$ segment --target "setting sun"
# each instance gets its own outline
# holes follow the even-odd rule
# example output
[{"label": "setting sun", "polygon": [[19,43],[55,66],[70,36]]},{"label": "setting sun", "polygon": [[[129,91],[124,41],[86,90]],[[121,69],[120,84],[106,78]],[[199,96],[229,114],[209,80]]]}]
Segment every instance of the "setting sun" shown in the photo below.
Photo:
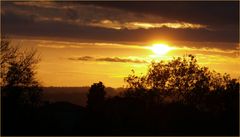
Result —
[{"label": "setting sun", "polygon": [[155,54],[160,55],[166,54],[168,52],[173,48],[170,47],[166,44],[153,44],[151,48],[150,48]]}]

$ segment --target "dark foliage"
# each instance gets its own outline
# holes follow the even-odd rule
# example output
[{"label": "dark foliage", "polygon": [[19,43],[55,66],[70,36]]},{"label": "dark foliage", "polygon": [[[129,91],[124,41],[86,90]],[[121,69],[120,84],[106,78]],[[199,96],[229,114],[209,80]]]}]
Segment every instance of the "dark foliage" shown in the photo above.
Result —
[{"label": "dark foliage", "polygon": [[[128,90],[122,94],[125,97],[138,98],[150,103],[158,104],[168,102],[179,102],[188,105],[192,105],[201,110],[202,111],[206,111],[217,112],[224,111],[231,108],[229,104],[236,106],[238,96],[239,92],[239,82],[235,79],[231,79],[229,75],[227,74],[222,75],[214,71],[210,71],[208,68],[199,66],[195,57],[190,55],[182,58],[173,59],[172,61],[166,63],[162,61],[160,62],[152,62],[149,68],[148,73],[144,76],[136,76],[133,70],[133,74],[125,78],[125,80],[128,84]],[[232,100],[230,98],[236,98]]]},{"label": "dark foliage", "polygon": [[22,51],[18,48],[11,46],[9,41],[6,37],[2,37],[1,40],[1,90],[3,99],[5,99],[8,103],[12,103],[18,105],[30,105],[34,106],[39,104],[41,95],[41,86],[38,81],[35,77],[36,72],[35,71],[35,67],[39,60],[36,56],[36,51]]},{"label": "dark foliage", "polygon": [[[32,113],[34,113],[34,109],[39,106],[41,102],[40,102],[42,90],[41,86],[35,77],[35,66],[39,60],[36,56],[36,51],[23,51],[16,47],[10,46],[10,41],[5,37],[1,37],[1,76],[0,80],[1,88],[1,106],[2,114],[1,112],[2,126],[2,130],[1,130],[3,134],[8,133],[15,131],[18,133],[24,132],[24,129],[29,127],[35,124]],[[23,126],[26,121],[30,121],[29,125]]]},{"label": "dark foliage", "polygon": [[101,111],[103,108],[104,103],[105,99],[105,95],[106,93],[104,89],[105,89],[105,87],[102,82],[98,82],[100,83],[94,83],[91,87],[89,91],[87,103],[87,107],[92,111]]}]

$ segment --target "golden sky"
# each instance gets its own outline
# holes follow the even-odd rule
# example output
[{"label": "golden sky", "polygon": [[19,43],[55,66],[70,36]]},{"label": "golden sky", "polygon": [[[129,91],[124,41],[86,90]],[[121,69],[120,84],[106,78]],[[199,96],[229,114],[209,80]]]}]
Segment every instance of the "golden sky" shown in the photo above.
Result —
[{"label": "golden sky", "polygon": [[[237,78],[240,76],[239,69],[239,59],[237,50],[224,50],[213,48],[195,48],[193,47],[199,44],[209,47],[213,44],[225,44],[226,46],[230,43],[221,43],[173,42],[149,42],[149,44],[137,45],[129,44],[85,42],[75,42],[46,40],[26,39],[21,38],[12,40],[12,45],[21,45],[22,49],[37,49],[41,60],[37,68],[37,76],[44,86],[88,86],[95,82],[102,81],[106,86],[117,87],[122,87],[124,83],[123,79],[130,74],[132,69],[134,69],[136,73],[140,75],[141,73],[145,74],[149,64],[153,60],[170,60],[174,57],[182,56],[188,54],[192,54],[196,56],[200,65],[209,67],[211,70],[215,70],[222,73],[227,72],[233,77]],[[163,43],[172,48],[166,53],[160,55],[153,51],[151,47],[156,43],[160,44]]]},{"label": "golden sky", "polygon": [[130,74],[133,68],[137,74],[146,73],[149,64],[153,60],[167,60],[188,54],[192,54],[196,56],[200,65],[206,66],[221,73],[228,73],[235,78],[240,78],[239,53],[239,2],[235,1],[229,2],[223,1],[207,2],[165,2],[161,1],[143,2],[80,2],[32,1],[27,2],[19,1],[3,1],[1,7],[1,33],[10,37],[12,46],[19,46],[25,49],[37,49],[41,60],[37,69],[37,77],[41,81],[43,86],[90,86],[92,83],[102,81],[106,86],[113,87],[122,87],[124,84],[124,78]]}]

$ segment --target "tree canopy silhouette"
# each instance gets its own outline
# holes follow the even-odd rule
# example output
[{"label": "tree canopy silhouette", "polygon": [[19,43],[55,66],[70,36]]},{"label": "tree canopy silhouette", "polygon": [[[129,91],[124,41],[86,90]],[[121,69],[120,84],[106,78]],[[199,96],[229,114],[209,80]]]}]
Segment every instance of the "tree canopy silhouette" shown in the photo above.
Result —
[{"label": "tree canopy silhouette", "polygon": [[175,101],[194,105],[199,108],[207,110],[216,110],[216,111],[224,109],[229,102],[226,103],[227,98],[234,94],[238,97],[239,86],[239,82],[235,79],[231,79],[230,75],[226,74],[226,73],[222,75],[214,71],[210,71],[207,67],[202,67],[198,65],[196,57],[192,55],[189,55],[182,58],[179,57],[167,62],[162,61],[158,62],[152,62],[146,75],[140,76],[136,76],[133,70],[133,74],[132,74],[125,78],[125,80],[127,83],[128,90],[123,94],[124,96],[142,98],[150,97],[151,100],[155,99],[155,103],[160,103],[165,100]]},{"label": "tree canopy silhouette", "polygon": [[20,50],[20,49],[16,47],[10,46],[10,40],[6,37],[2,37],[1,40],[1,85],[3,93],[3,96],[8,97],[9,102],[10,101],[26,104],[30,104],[35,105],[40,102],[39,101],[41,94],[42,89],[40,84],[36,78],[35,73],[36,75],[36,73],[35,69],[38,62],[39,62],[39,58],[36,57],[36,50],[26,51]]}]

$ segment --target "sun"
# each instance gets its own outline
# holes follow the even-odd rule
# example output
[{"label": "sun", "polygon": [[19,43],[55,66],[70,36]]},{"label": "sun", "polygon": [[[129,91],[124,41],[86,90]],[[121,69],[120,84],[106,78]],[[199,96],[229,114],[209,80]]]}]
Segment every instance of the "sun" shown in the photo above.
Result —
[{"label": "sun", "polygon": [[162,44],[164,43],[160,44],[153,44],[152,47],[149,48],[156,54],[159,55],[163,55],[170,51],[171,50],[173,49],[166,44]]}]

